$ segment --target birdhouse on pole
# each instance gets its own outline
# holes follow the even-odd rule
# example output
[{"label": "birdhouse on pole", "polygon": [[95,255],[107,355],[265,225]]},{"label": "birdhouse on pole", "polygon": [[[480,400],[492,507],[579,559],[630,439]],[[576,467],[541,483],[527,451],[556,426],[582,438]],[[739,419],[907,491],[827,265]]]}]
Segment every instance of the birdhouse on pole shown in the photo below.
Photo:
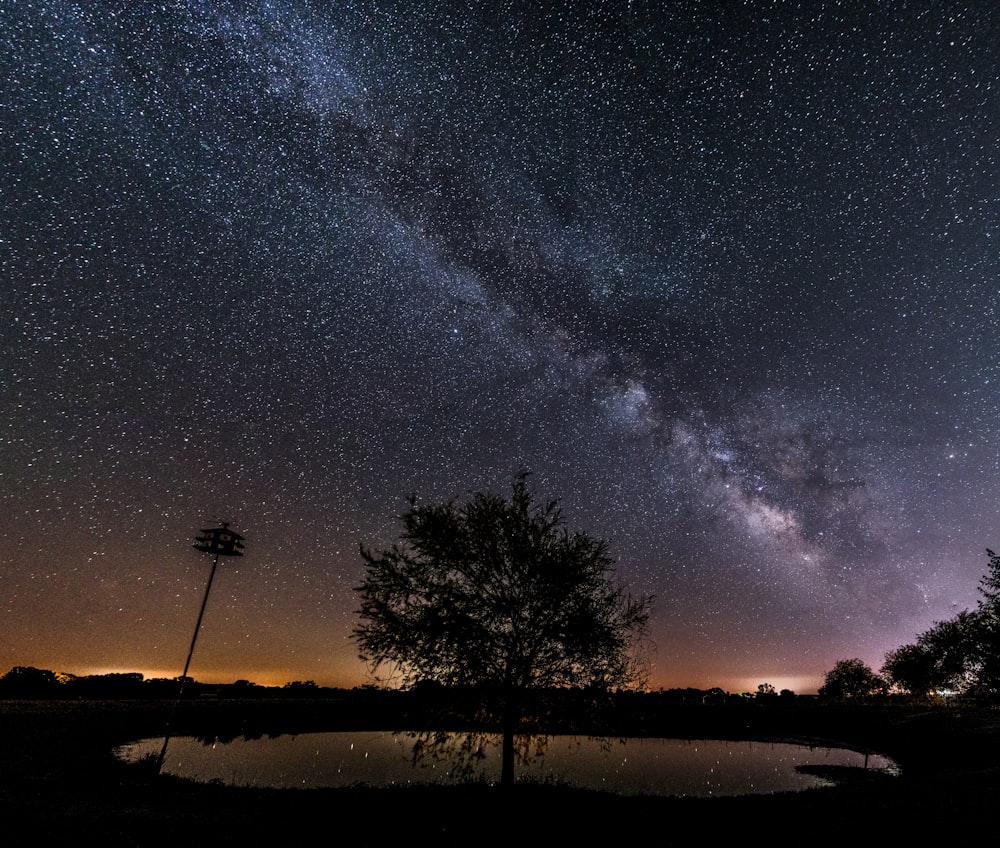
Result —
[{"label": "birdhouse on pole", "polygon": [[217,556],[243,556],[243,536],[229,529],[228,522],[223,522],[221,527],[201,530],[202,535],[196,538],[196,543],[192,546],[199,551],[215,554]]}]

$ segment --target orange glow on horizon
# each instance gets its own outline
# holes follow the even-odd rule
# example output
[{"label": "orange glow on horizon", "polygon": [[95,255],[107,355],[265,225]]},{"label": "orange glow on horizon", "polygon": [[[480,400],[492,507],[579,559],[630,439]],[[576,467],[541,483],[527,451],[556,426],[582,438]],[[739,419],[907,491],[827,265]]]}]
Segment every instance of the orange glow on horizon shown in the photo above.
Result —
[{"label": "orange glow on horizon", "polygon": [[[212,685],[231,684],[238,680],[247,680],[263,687],[281,687],[291,682],[311,680],[321,687],[349,689],[373,683],[373,679],[362,671],[356,674],[310,673],[304,670],[246,669],[215,668],[203,670],[193,669],[188,673],[196,682]],[[685,678],[651,678],[645,689],[651,691],[690,688],[704,690],[718,688],[735,695],[742,692],[755,693],[759,684],[770,683],[777,693],[787,689],[797,694],[815,694],[822,683],[822,677],[806,675],[745,675],[708,680],[695,673]],[[80,666],[73,668],[42,664],[37,667],[80,677],[114,674],[142,674],[144,680],[177,678],[182,671],[178,668],[132,668],[101,666]],[[9,669],[0,670],[1,677]]]}]

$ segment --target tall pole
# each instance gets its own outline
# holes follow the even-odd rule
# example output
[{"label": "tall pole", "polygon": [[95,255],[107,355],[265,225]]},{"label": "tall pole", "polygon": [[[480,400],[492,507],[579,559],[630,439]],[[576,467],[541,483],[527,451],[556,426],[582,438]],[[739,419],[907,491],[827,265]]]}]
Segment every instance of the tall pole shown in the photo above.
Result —
[{"label": "tall pole", "polygon": [[162,769],[171,736],[171,727],[188,678],[188,673],[197,641],[220,556],[242,556],[243,552],[242,536],[228,529],[228,523],[223,521],[221,527],[202,531],[203,536],[197,538],[195,548],[204,552],[214,553],[213,563],[205,590],[177,694],[166,729],[163,744],[157,761],[157,773]]},{"label": "tall pole", "polygon": [[182,688],[186,679],[199,633],[205,610],[219,560],[220,553],[216,551],[199,613],[182,675]]}]

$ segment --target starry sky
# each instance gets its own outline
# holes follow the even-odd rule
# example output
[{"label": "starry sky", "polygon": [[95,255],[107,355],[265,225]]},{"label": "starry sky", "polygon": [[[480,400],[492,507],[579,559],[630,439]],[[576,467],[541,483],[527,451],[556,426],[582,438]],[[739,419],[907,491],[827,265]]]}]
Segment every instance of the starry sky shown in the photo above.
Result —
[{"label": "starry sky", "polygon": [[191,547],[199,530],[226,521],[246,537],[246,557],[221,562],[190,672],[196,679],[355,686],[369,679],[352,640],[363,544],[383,548],[395,541],[408,494],[430,503],[485,490],[503,494],[523,467],[541,498],[560,498],[567,526],[604,538],[630,591],[655,594],[650,685],[754,689],[760,681],[809,693],[839,658],[860,657],[878,670],[886,652],[975,602],[988,547],[1000,545],[1000,420],[998,118],[1000,114],[1000,12],[993,2],[656,2],[187,0],[0,0],[0,672],[20,664],[80,674],[127,670],[168,677],[180,674],[212,560]]}]

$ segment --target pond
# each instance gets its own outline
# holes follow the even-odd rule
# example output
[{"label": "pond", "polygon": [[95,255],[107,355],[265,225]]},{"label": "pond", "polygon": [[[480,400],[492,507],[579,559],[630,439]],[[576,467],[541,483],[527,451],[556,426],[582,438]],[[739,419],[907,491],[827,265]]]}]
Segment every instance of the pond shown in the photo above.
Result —
[{"label": "pond", "polygon": [[[898,772],[892,760],[845,749],[765,742],[644,738],[603,739],[575,736],[552,736],[521,739],[521,752],[530,755],[517,763],[517,780],[549,781],[626,795],[641,794],[707,797],[797,791],[831,784],[808,770],[818,767],[864,767],[892,774]],[[162,772],[200,781],[220,781],[230,785],[281,788],[343,787],[359,784],[378,786],[462,782],[469,779],[497,783],[500,770],[499,738],[486,734],[426,734],[379,732],[326,732],[211,743],[186,736],[171,739]],[[131,762],[159,754],[163,738],[144,740],[118,749],[119,757]],[[414,762],[415,745],[421,753]]]}]

